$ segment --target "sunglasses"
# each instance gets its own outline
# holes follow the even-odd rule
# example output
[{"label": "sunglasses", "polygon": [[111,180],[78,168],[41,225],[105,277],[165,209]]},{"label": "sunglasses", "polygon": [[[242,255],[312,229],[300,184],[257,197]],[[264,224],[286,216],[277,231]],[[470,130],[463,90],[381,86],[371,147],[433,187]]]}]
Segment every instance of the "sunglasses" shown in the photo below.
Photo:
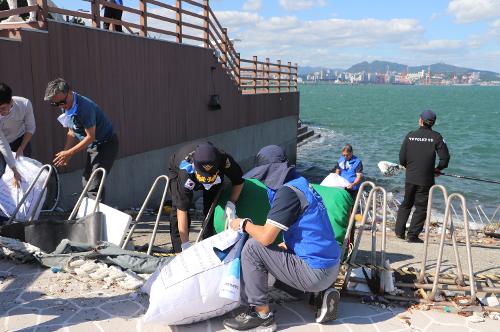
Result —
[{"label": "sunglasses", "polygon": [[54,107],[58,107],[66,104],[68,102],[66,102],[69,92],[68,92],[64,98],[65,99],[63,99],[59,101],[52,101],[51,100],[50,105]]}]

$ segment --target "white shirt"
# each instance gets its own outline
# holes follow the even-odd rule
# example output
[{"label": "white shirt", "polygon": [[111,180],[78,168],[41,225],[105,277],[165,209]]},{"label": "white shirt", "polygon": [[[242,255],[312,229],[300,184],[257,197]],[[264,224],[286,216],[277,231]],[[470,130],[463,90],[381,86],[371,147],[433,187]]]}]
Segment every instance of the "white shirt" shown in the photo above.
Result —
[{"label": "white shirt", "polygon": [[32,105],[28,99],[21,97],[14,96],[12,99],[13,101],[13,105],[8,115],[4,116],[0,116],[0,153],[3,155],[6,162],[9,167],[15,167],[15,159],[9,145],[11,143],[20,137],[22,137],[26,132],[34,134],[36,128]]}]

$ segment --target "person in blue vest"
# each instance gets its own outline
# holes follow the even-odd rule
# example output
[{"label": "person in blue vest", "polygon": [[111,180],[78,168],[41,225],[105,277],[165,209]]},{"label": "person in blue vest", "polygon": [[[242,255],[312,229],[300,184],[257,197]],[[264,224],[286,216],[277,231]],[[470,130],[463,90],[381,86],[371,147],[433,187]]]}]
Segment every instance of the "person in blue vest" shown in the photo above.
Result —
[{"label": "person in blue vest", "polygon": [[[228,331],[273,331],[277,329],[273,314],[269,307],[268,288],[268,273],[281,282],[294,288],[307,292],[317,292],[316,301],[316,322],[322,323],[336,318],[337,305],[340,296],[337,290],[331,287],[337,278],[340,262],[340,249],[335,239],[335,235],[328,217],[326,208],[320,196],[298,172],[289,164],[284,150],[274,144],[261,149],[257,155],[255,167],[244,176],[258,180],[266,185],[271,208],[264,226],[254,225],[250,219],[235,218],[229,223],[232,229],[248,233],[250,237],[243,248],[241,256],[241,302],[249,306],[248,310],[233,318],[224,320],[223,325]],[[284,242],[278,245],[273,244],[282,231]]]},{"label": "person in blue vest", "polygon": [[363,165],[361,160],[353,154],[353,149],[350,144],[346,144],[342,149],[342,154],[332,171],[339,175],[345,179],[350,183],[345,189],[349,192],[354,199],[356,198],[360,185],[363,179]]}]

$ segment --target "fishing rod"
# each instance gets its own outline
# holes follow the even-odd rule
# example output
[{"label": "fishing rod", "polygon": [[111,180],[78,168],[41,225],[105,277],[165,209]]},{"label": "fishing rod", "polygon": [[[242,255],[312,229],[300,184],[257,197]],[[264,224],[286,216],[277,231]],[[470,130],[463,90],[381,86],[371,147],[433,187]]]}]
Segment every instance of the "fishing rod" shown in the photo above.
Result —
[{"label": "fishing rod", "polygon": [[[381,161],[378,163],[378,167],[384,176],[392,176],[396,175],[406,168],[401,165],[387,161]],[[439,175],[453,177],[457,178],[483,182],[496,184],[500,184],[500,181],[496,180],[485,179],[479,178],[460,175],[440,172]]]},{"label": "fishing rod", "polygon": [[485,182],[489,183],[500,184],[500,181],[487,179],[483,179],[474,177],[465,176],[453,174],[444,173],[440,172],[440,175],[452,177],[458,178],[471,180]]}]

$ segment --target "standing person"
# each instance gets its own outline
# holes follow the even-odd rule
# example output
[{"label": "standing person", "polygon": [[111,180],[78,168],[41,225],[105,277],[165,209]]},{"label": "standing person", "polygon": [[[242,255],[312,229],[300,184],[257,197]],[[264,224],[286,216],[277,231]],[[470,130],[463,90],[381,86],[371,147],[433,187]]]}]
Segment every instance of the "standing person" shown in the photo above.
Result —
[{"label": "standing person", "polygon": [[[109,174],[118,152],[118,139],[113,129],[113,125],[98,105],[90,99],[77,93],[71,89],[68,83],[62,77],[50,82],[49,81],[45,94],[45,100],[50,102],[52,106],[60,108],[63,113],[58,117],[58,121],[66,128],[68,128],[65,145],[63,150],[57,153],[53,162],[56,167],[62,167],[67,166],[72,156],[81,151],[86,150],[87,154],[86,163],[82,178],[83,187],[85,186],[94,170],[101,167]],[[101,178],[101,172],[94,179],[90,185],[88,192],[89,198],[95,198],[98,190]],[[104,188],[101,197],[101,201],[104,202],[105,196]]]},{"label": "standing person", "polygon": [[31,158],[31,140],[36,130],[36,126],[32,104],[28,99],[16,96],[12,96],[12,90],[6,83],[0,83],[0,127],[6,139],[9,143],[11,150],[15,152],[16,159],[23,155]]},{"label": "standing person", "polygon": [[[122,19],[122,10],[114,8],[108,7],[104,7],[104,17],[121,21]],[[107,2],[111,2],[118,5],[123,6],[123,1],[121,0],[107,0]],[[114,24],[115,27],[115,31],[120,32],[122,32],[122,27],[123,26]],[[104,23],[104,29],[109,30],[110,24],[105,22]]]},{"label": "standing person", "polygon": [[[407,238],[408,242],[419,243],[424,243],[418,236],[423,229],[427,212],[427,206],[430,187],[435,183],[434,178],[440,175],[440,171],[447,167],[450,159],[449,151],[445,142],[440,133],[431,130],[436,121],[436,114],[430,110],[424,110],[419,117],[419,129],[411,132],[406,136],[402,144],[399,157],[401,165],[406,166],[405,194],[404,199],[398,211],[395,232],[397,237],[403,239]],[[415,204],[415,208],[407,234],[406,233],[406,224],[410,214],[411,210]],[[439,158],[439,163],[435,167],[436,159],[436,152]]]},{"label": "standing person", "polygon": [[[11,119],[17,119],[24,123],[25,117],[22,115],[28,113],[31,109],[31,118],[33,114],[30,101],[20,97],[12,97],[12,91],[10,87],[4,83],[0,83],[0,176],[3,176],[7,164],[13,172],[14,178],[14,185],[19,186],[22,179],[16,167],[16,161],[13,154],[9,138],[14,141],[19,141],[17,135],[24,130],[20,137],[23,137],[18,145],[13,146],[20,152],[15,157],[22,155],[25,148],[31,138],[32,134],[27,134],[26,126],[34,133],[35,128],[34,119],[28,120],[29,124],[12,125]],[[4,123],[4,120],[8,120],[9,123]]]},{"label": "standing person", "polygon": [[[193,199],[193,191],[203,190],[203,214],[207,215],[217,193],[222,186],[224,175],[228,176],[232,184],[232,190],[230,198],[225,207],[225,212],[232,220],[236,215],[236,209],[235,204],[242,190],[244,181],[242,177],[243,173],[241,168],[232,156],[217,148],[210,142],[191,143],[182,147],[170,157],[168,176],[170,180],[170,187],[172,198],[172,211],[170,216],[171,222],[170,226],[171,238],[174,251],[178,253],[189,247],[189,229],[191,220],[188,212]],[[213,216],[211,221],[207,226],[204,238],[213,235]]]},{"label": "standing person", "polygon": [[363,165],[361,160],[353,154],[353,147],[349,144],[345,144],[341,152],[342,154],[332,171],[339,175],[345,179],[350,183],[345,189],[350,193],[351,197],[355,200],[358,192],[358,190],[363,178]]},{"label": "standing person", "polygon": [[[287,285],[306,292],[319,292],[316,301],[316,322],[323,323],[336,318],[337,306],[340,296],[336,288],[331,288],[338,275],[340,263],[340,250],[325,207],[321,198],[311,187],[306,179],[296,172],[295,168],[289,165],[286,155],[281,146],[271,145],[261,149],[257,155],[255,167],[244,176],[259,180],[266,186],[271,207],[264,226],[254,225],[250,219],[233,219],[229,225],[232,229],[248,233],[250,238],[244,245],[241,255],[241,304],[249,305],[249,309],[234,318],[223,320],[223,326],[230,331],[273,331],[277,329],[273,313],[269,308],[268,275],[270,274]],[[280,232],[283,232],[283,243],[277,246],[273,244]]]}]

